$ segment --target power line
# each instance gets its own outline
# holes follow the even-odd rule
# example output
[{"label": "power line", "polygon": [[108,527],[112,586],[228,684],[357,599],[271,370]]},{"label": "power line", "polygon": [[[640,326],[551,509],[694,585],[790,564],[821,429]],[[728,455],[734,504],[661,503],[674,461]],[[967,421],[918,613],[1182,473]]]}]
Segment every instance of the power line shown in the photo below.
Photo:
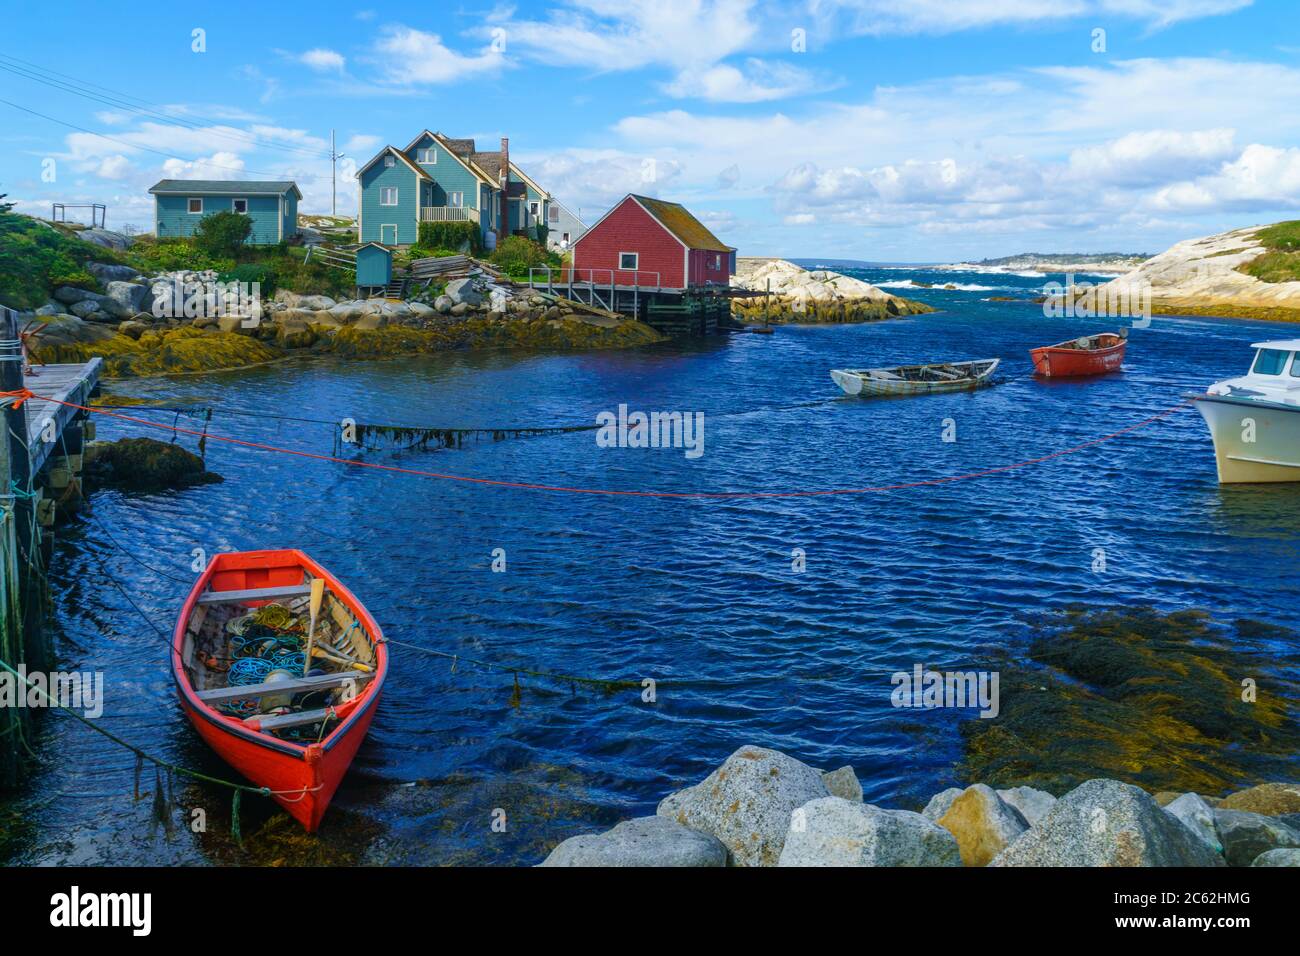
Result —
[{"label": "power line", "polygon": [[[251,147],[282,150],[306,155],[315,158],[329,158],[322,150],[263,140],[251,134],[212,132],[208,127],[221,124],[219,120],[199,117],[198,121],[172,113],[154,109],[139,98],[82,81],[67,75],[33,65],[7,54],[0,54],[0,60],[9,60],[25,65],[14,66],[0,61],[0,69],[113,107],[195,130],[208,130],[209,135],[244,143]],[[93,89],[104,91],[105,96],[88,91]],[[50,77],[67,77],[67,82]],[[132,105],[132,101],[141,105]]]}]

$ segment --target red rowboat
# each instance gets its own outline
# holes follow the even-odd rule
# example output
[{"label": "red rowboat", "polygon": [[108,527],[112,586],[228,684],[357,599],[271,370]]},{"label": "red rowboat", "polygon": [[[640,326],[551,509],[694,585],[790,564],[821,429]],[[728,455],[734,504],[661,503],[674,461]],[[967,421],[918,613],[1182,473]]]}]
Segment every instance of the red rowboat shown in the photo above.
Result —
[{"label": "red rowboat", "polygon": [[1122,365],[1126,342],[1126,331],[1122,330],[1118,333],[1103,333],[1087,336],[1052,346],[1034,349],[1030,352],[1036,375],[1046,377],[1072,377],[1102,374],[1119,369]]},{"label": "red rowboat", "polygon": [[[269,789],[274,799],[309,831],[314,833],[369,728],[386,679],[389,659],[379,626],[357,599],[329,572],[300,550],[270,550],[216,554],[200,577],[182,609],[174,634],[171,664],[181,707],[204,741],[254,785]],[[317,621],[308,640],[306,622],[313,578],[324,580],[324,592]],[[306,651],[310,647],[312,664],[304,677]]]}]

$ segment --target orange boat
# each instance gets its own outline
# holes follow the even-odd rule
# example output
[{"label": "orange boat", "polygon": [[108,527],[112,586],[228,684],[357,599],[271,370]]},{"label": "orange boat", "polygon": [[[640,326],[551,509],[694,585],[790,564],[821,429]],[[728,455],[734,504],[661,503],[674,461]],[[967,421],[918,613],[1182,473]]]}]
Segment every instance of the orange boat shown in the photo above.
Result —
[{"label": "orange boat", "polygon": [[174,631],[171,665],[181,707],[204,741],[253,784],[267,789],[280,805],[309,831],[314,833],[370,726],[387,675],[388,655],[379,626],[357,599],[324,568],[298,549],[216,554],[187,598]]},{"label": "orange boat", "polygon": [[1121,368],[1126,344],[1127,330],[1122,330],[1118,333],[1102,333],[1083,337],[1056,345],[1030,350],[1036,375],[1044,377],[1075,377],[1104,374]]}]

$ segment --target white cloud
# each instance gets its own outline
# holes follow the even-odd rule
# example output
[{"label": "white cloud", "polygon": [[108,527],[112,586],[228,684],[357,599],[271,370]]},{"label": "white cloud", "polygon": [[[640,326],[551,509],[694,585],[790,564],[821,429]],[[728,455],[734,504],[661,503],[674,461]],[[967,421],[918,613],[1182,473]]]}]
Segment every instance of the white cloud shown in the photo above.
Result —
[{"label": "white cloud", "polygon": [[325,48],[314,48],[297,55],[296,59],[314,70],[322,72],[343,72],[347,61],[343,55],[333,50]]},{"label": "white cloud", "polygon": [[100,178],[112,180],[123,179],[133,168],[131,163],[124,155],[116,154],[116,155],[104,157],[99,163],[95,172]]},{"label": "white cloud", "polygon": [[476,55],[467,56],[456,53],[444,45],[439,35],[403,26],[390,26],[383,30],[377,42],[378,60],[387,83],[401,85],[442,84],[501,69],[506,63],[501,55],[488,49]]},{"label": "white cloud", "polygon": [[717,102],[753,103],[786,98],[829,88],[831,84],[818,81],[812,73],[780,62],[769,63],[752,57],[746,61],[744,70],[728,64],[718,64],[700,70],[690,69],[681,71],[673,81],[664,86],[664,91],[677,98],[696,98]]},{"label": "white cloud", "polygon": [[343,144],[342,151],[356,156],[373,154],[384,142],[380,136],[365,134],[354,134]]},{"label": "white cloud", "polygon": [[1234,146],[1234,129],[1222,128],[1188,132],[1157,130],[1130,133],[1104,144],[1079,148],[1071,153],[1068,161],[1071,172],[1094,182],[1127,186],[1140,186],[1161,183],[1209,172],[1237,152]]},{"label": "white cloud", "polygon": [[210,156],[188,161],[179,159],[166,159],[162,164],[163,178],[186,179],[239,179],[245,166],[244,160],[234,152],[218,151]]},{"label": "white cloud", "polygon": [[810,6],[824,26],[843,25],[853,33],[869,35],[913,34],[947,34],[961,31],[1001,26],[1032,26],[1084,17],[1121,16],[1141,21],[1157,29],[1182,21],[1227,14],[1250,5],[1253,0],[817,0]]},{"label": "white cloud", "polygon": [[1225,163],[1214,174],[1171,185],[1158,190],[1150,199],[1151,208],[1167,212],[1198,212],[1224,210],[1248,210],[1291,209],[1300,207],[1300,147],[1281,148],[1251,143],[1233,161]]}]

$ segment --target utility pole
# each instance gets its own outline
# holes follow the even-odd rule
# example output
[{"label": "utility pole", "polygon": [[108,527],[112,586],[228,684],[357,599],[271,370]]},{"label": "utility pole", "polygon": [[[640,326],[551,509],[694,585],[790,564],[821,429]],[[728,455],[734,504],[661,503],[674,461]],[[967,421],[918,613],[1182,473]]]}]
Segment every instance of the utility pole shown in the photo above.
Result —
[{"label": "utility pole", "polygon": [[337,217],[336,200],[336,163],[338,159],[346,158],[345,154],[335,152],[335,130],[331,128],[331,144],[330,148],[331,168],[331,191],[332,195],[331,206],[331,216]]}]

